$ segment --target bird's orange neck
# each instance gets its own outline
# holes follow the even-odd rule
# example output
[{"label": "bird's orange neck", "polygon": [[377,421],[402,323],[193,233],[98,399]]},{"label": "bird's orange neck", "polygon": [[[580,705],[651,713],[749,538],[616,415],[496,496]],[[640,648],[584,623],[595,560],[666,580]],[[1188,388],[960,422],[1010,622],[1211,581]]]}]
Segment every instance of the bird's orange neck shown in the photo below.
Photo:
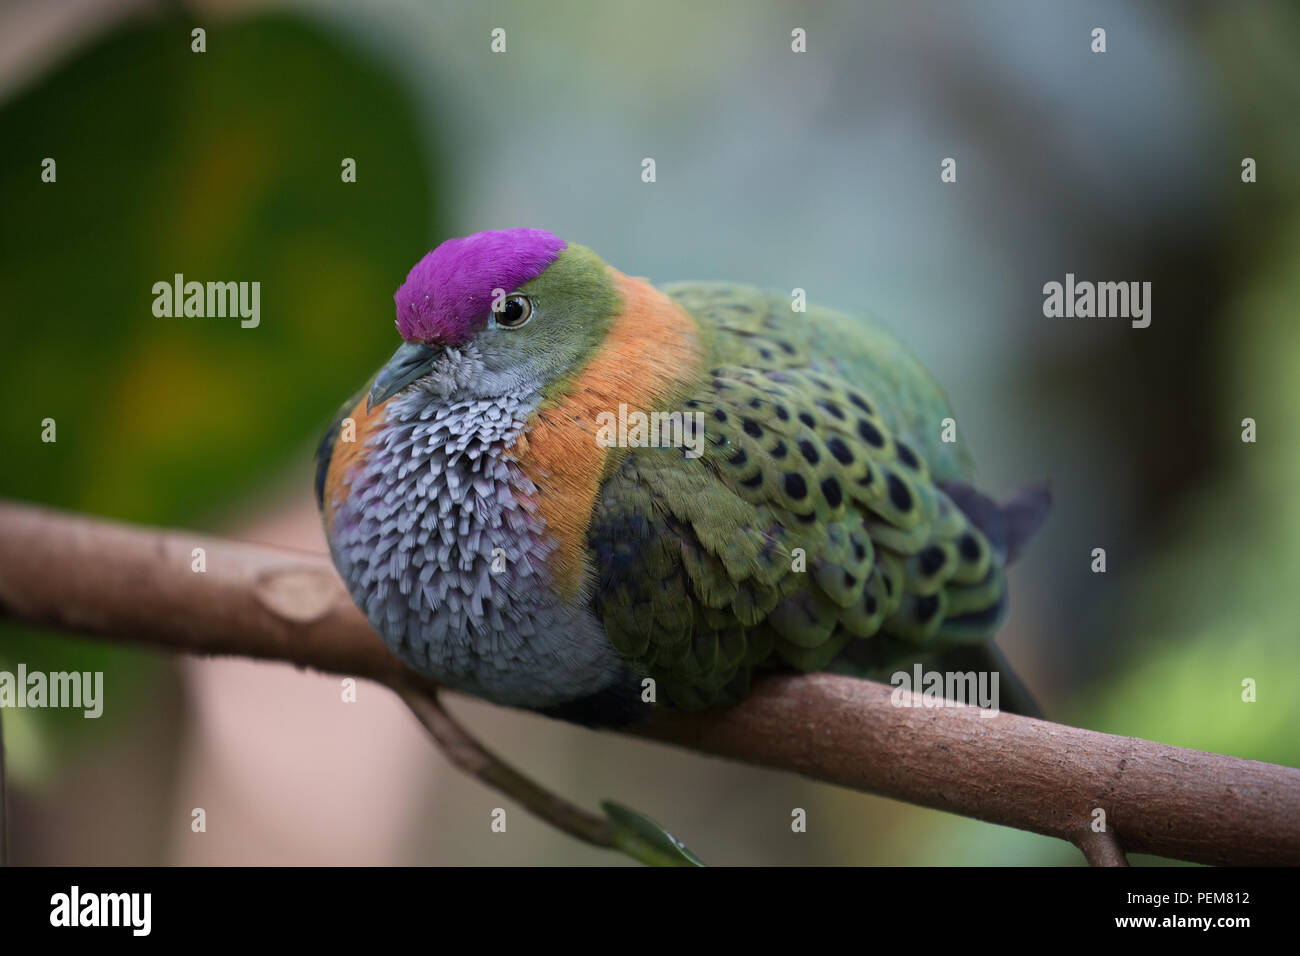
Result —
[{"label": "bird's orange neck", "polygon": [[369,409],[364,391],[359,400],[340,425],[340,433],[336,437],[326,476],[322,509],[327,530],[331,527],[340,502],[347,494],[347,487],[364,463],[369,450],[368,445],[369,439],[382,427],[386,417],[387,402]]},{"label": "bird's orange neck", "polygon": [[566,599],[575,599],[583,592],[590,571],[586,556],[586,534],[602,481],[624,460],[625,450],[602,446],[597,440],[597,416],[605,411],[618,416],[620,404],[646,413],[667,408],[700,373],[703,352],[696,323],[677,303],[645,281],[627,276],[611,268],[608,273],[623,304],[601,346],[560,397],[539,409],[529,430],[518,439],[513,451],[523,471],[538,488],[537,507],[556,546],[548,561],[555,587]]}]

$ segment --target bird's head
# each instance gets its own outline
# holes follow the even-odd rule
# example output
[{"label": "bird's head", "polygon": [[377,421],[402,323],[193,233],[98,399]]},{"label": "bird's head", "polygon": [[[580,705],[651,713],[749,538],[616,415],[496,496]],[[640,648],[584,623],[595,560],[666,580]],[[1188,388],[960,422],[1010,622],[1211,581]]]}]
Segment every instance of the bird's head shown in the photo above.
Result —
[{"label": "bird's head", "polygon": [[573,373],[602,341],[620,305],[607,265],[589,249],[563,240],[543,230],[522,228],[485,232],[446,241],[418,261],[395,294],[397,328],[404,342],[375,378],[367,400],[370,408],[409,388],[420,388],[433,396],[463,399],[486,398],[532,390],[542,391]]}]

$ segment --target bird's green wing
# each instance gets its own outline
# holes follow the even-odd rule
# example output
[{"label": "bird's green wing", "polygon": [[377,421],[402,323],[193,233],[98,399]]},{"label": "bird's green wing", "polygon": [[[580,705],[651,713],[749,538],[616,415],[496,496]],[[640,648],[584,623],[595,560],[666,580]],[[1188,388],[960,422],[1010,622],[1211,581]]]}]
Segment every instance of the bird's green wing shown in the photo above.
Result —
[{"label": "bird's green wing", "polygon": [[941,389],[897,340],[877,326],[821,309],[791,314],[787,300],[741,286],[689,284],[665,289],[699,321],[711,358],[708,373],[679,409],[702,416],[705,440],[698,459],[683,448],[634,448],[603,486],[588,537],[600,578],[594,602],[611,641],[622,654],[643,664],[677,707],[702,707],[743,697],[754,668],[786,665],[800,670],[853,669],[852,661],[881,663],[886,647],[936,650],[951,643],[987,640],[996,629],[1006,607],[1004,561],[987,539],[935,482],[938,477],[958,479],[970,472],[963,455],[940,440],[941,421],[951,415]]}]

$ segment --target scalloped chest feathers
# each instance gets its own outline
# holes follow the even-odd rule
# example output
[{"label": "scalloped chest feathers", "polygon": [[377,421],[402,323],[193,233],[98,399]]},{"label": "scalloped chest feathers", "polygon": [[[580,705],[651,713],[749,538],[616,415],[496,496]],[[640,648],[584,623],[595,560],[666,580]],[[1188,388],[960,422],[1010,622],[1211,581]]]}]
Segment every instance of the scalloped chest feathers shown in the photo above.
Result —
[{"label": "scalloped chest feathers", "polygon": [[554,549],[536,505],[537,489],[509,454],[539,400],[535,393],[484,400],[449,402],[418,391],[389,401],[384,422],[370,437],[330,528],[331,550],[354,599],[393,652],[414,669],[446,685],[507,704],[542,707],[576,697],[607,684],[620,665],[594,616],[585,608],[560,602],[552,586],[546,560]]}]

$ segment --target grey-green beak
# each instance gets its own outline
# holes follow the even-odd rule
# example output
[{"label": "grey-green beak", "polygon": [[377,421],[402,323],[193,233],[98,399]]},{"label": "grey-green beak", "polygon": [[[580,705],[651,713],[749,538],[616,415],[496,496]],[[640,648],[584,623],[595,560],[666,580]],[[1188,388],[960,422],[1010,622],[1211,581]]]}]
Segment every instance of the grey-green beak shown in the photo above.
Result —
[{"label": "grey-green beak", "polygon": [[400,391],[417,379],[428,373],[442,350],[434,346],[407,343],[399,347],[390,359],[377,374],[367,398],[367,415],[373,406],[380,404]]}]

